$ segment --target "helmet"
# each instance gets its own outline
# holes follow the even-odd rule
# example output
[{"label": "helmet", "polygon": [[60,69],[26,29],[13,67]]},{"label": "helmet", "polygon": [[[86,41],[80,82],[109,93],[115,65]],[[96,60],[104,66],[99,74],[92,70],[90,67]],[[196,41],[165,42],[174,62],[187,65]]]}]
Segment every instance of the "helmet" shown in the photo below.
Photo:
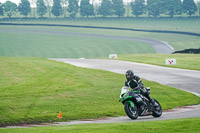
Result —
[{"label": "helmet", "polygon": [[132,70],[128,70],[125,74],[126,78],[128,81],[132,79],[133,77],[134,79],[134,72]]}]

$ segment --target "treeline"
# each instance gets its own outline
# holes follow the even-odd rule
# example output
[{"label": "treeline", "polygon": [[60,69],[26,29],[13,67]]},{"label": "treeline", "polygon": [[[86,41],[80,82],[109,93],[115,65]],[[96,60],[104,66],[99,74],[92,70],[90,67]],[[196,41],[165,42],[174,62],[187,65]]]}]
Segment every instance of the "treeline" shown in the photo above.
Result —
[{"label": "treeline", "polygon": [[[27,0],[23,0],[17,5],[7,0],[5,3],[0,3],[0,15],[4,16],[6,14],[10,19],[14,14],[19,13],[26,17],[30,14],[32,9],[34,16],[38,15],[42,18],[48,13],[49,19],[52,14],[57,17],[60,16],[75,18],[79,13],[83,17],[96,16],[96,15],[104,17],[111,16],[115,15],[119,17],[123,17],[125,15],[125,11],[129,13],[129,10],[135,17],[139,17],[142,15],[146,14],[150,17],[158,17],[161,15],[169,15],[169,17],[174,17],[174,15],[186,15],[191,16],[198,13],[200,17],[200,2],[195,3],[194,0],[138,0],[134,0],[129,3],[123,3],[123,0],[101,0],[101,3],[95,3],[95,0],[31,0],[31,3]],[[31,4],[36,6],[31,9]]]}]

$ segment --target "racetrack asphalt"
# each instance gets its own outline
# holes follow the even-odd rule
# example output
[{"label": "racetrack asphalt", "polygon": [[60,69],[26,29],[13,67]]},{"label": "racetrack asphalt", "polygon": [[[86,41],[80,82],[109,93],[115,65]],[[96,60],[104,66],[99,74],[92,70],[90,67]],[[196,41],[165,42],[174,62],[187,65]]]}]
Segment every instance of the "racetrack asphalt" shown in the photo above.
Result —
[{"label": "racetrack asphalt", "polygon": [[69,125],[86,124],[92,124],[99,123],[97,124],[104,123],[116,123],[129,122],[133,122],[150,121],[167,120],[174,119],[191,118],[200,117],[200,105],[195,105],[191,106],[186,106],[177,108],[170,110],[164,111],[161,117],[156,118],[152,116],[149,115],[149,116],[138,117],[138,119],[134,120],[131,119],[127,117],[129,116],[114,117],[111,117],[95,119],[91,119],[77,120],[66,122],[45,123],[37,124],[38,125],[28,124],[26,126],[26,124],[19,126],[14,126],[0,127],[1,128],[24,128],[33,127],[50,126],[62,126]]},{"label": "racetrack asphalt", "polygon": [[51,59],[58,61],[71,64],[77,66],[95,69],[99,69],[113,72],[123,74],[128,70],[130,69],[134,71],[136,75],[140,77],[150,81],[154,81],[161,84],[170,86],[187,91],[194,94],[198,96],[200,96],[200,71],[181,69],[164,67],[147,64],[138,63],[132,62],[115,60],[103,59]]}]

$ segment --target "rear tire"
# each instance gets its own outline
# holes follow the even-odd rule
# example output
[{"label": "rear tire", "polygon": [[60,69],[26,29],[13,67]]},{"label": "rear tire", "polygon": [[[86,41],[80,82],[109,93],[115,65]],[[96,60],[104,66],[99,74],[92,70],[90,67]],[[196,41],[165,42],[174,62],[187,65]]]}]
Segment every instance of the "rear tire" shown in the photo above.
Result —
[{"label": "rear tire", "polygon": [[138,111],[137,107],[133,102],[134,107],[131,107],[131,104],[128,102],[127,101],[124,105],[124,109],[128,117],[132,119],[137,119],[138,117]]},{"label": "rear tire", "polygon": [[160,117],[162,114],[162,108],[159,102],[155,99],[154,100],[158,105],[158,107],[154,107],[153,113],[152,116],[156,117]]}]

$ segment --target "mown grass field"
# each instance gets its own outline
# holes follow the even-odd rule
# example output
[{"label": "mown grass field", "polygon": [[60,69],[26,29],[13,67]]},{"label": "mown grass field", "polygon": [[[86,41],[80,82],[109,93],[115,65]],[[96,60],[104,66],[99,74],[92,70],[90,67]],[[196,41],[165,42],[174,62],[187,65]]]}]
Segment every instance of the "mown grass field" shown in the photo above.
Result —
[{"label": "mown grass field", "polygon": [[[100,70],[95,70],[77,67],[67,64],[48,60],[41,58],[9,57],[0,57],[0,125],[13,125],[21,123],[34,123],[58,121],[64,121],[91,118],[99,118],[111,116],[121,116],[125,114],[122,104],[118,102],[122,86],[124,86],[125,77],[121,74],[117,74]],[[200,98],[192,94],[170,87],[161,85],[157,83],[144,80],[145,86],[151,86],[152,97],[158,99],[164,110],[180,106],[195,104],[200,104]],[[62,112],[62,120],[56,117],[61,110]]]},{"label": "mown grass field", "polygon": [[40,127],[25,128],[17,129],[0,129],[1,133],[8,133],[12,132],[19,133],[23,132],[30,133],[36,133],[34,132],[41,133],[60,133],[64,132],[69,133],[115,133],[135,132],[150,133],[164,133],[162,132],[169,133],[199,133],[200,127],[199,128],[200,122],[200,118],[191,118],[189,119],[166,120],[164,121],[142,122],[138,122],[122,123],[102,124],[88,124],[76,125],[60,126]]},{"label": "mown grass field", "polygon": [[[82,33],[90,34],[103,35],[122,36],[135,37],[156,39],[158,40],[167,42],[174,47],[175,50],[180,50],[190,48],[200,48],[200,37],[191,36],[185,35],[163,34],[142,32],[124,31],[115,30],[95,29],[74,28],[52,27],[46,27],[14,26],[0,26],[0,36],[1,40],[0,45],[0,56],[18,56],[41,57],[51,57],[56,58],[60,57],[71,58],[81,58],[79,57],[92,58],[107,57],[109,53],[124,54],[150,54],[155,53],[155,50],[149,45],[145,43],[135,41],[96,37],[82,36],[75,34],[84,34]],[[67,32],[70,34],[59,34],[55,32]]]},{"label": "mown grass field", "polygon": [[[119,55],[118,58],[120,60],[122,60],[136,62],[150,64],[161,66],[177,68],[188,69],[195,70],[199,70],[200,72],[200,54],[129,54],[125,55]],[[165,65],[165,59],[176,59],[176,64],[174,65]]]},{"label": "mown grass field", "polygon": [[[31,31],[35,31],[33,27],[30,27],[22,29],[18,26],[17,29],[13,29],[10,27],[13,30],[19,30],[19,32],[1,32],[0,35],[1,40],[0,47],[0,56],[20,56],[41,57],[45,57],[49,58],[52,57],[54,58],[59,57],[74,58],[78,58],[82,57],[89,58],[101,57],[108,56],[109,53],[114,53],[116,52],[120,54],[130,53],[134,52],[135,53],[155,53],[155,51],[152,47],[147,44],[140,42],[125,40],[120,40],[103,38],[93,37],[84,37],[77,35],[73,35],[67,34],[69,35],[53,33],[48,33],[48,30],[43,33],[40,33],[41,30],[37,31],[37,33]],[[55,30],[50,28],[51,32],[55,32]],[[26,30],[30,31],[27,33]],[[67,29],[64,31],[68,31]],[[36,27],[39,28],[41,27]]]}]

